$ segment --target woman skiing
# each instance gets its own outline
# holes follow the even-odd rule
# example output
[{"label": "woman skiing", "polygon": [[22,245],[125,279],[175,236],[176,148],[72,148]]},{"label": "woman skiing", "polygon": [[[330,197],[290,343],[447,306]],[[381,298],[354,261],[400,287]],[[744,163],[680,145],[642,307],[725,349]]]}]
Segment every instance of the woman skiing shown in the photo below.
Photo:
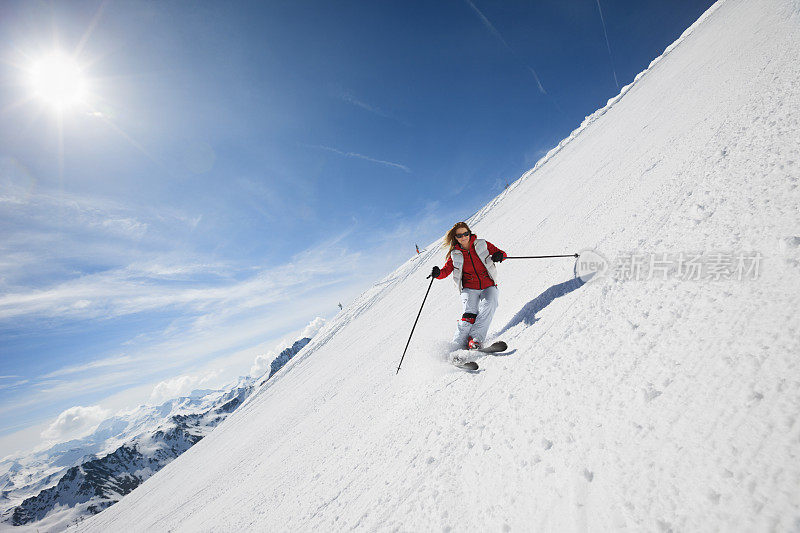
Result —
[{"label": "woman skiing", "polygon": [[506,253],[484,239],[478,239],[465,222],[458,222],[447,233],[444,240],[444,247],[449,248],[446,262],[443,268],[433,267],[431,276],[437,279],[443,279],[452,273],[457,287],[461,295],[463,307],[463,315],[457,326],[453,341],[459,348],[481,349],[498,304],[497,271],[494,263],[501,262],[507,257]]}]

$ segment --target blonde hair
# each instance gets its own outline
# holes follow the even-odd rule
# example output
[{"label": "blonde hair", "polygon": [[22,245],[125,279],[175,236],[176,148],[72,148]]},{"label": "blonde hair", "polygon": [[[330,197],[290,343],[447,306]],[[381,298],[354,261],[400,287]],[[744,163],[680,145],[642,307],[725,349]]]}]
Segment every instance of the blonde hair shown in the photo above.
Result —
[{"label": "blonde hair", "polygon": [[446,256],[446,260],[450,258],[452,251],[456,248],[457,242],[455,235],[458,230],[463,228],[472,233],[468,225],[464,222],[457,222],[447,233],[444,238],[443,243],[443,247],[448,249]]}]

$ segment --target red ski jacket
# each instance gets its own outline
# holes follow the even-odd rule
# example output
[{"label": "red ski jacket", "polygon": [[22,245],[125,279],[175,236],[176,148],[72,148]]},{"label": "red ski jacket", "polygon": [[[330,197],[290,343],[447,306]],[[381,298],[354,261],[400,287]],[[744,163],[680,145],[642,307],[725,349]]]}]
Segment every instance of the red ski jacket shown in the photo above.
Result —
[{"label": "red ski jacket", "polygon": [[[457,244],[457,249],[462,252],[464,259],[462,274],[462,284],[464,288],[476,289],[480,290],[495,285],[485,266],[477,254],[474,247],[474,242],[477,238],[476,234],[471,234],[467,251]],[[453,261],[451,256],[441,269],[440,273],[437,279],[444,279],[453,272]],[[488,241],[486,241],[488,252],[491,255],[499,251],[503,254],[504,260],[507,254]]]}]

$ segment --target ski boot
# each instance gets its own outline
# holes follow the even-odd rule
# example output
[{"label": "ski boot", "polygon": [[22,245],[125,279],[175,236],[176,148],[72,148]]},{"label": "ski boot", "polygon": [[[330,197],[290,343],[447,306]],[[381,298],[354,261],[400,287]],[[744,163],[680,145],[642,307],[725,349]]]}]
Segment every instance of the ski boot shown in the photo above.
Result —
[{"label": "ski boot", "polygon": [[482,343],[479,341],[477,341],[471,337],[468,337],[468,342],[467,349],[470,350],[480,350],[482,347]]}]

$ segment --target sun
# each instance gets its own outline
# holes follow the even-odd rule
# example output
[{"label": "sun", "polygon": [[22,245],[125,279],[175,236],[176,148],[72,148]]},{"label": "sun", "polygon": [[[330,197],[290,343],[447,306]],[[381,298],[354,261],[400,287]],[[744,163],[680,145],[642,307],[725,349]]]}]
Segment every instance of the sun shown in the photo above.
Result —
[{"label": "sun", "polygon": [[88,84],[82,68],[73,58],[61,52],[54,52],[34,62],[29,72],[29,82],[34,95],[43,102],[60,112],[66,111],[79,105],[85,104],[88,93]]}]

